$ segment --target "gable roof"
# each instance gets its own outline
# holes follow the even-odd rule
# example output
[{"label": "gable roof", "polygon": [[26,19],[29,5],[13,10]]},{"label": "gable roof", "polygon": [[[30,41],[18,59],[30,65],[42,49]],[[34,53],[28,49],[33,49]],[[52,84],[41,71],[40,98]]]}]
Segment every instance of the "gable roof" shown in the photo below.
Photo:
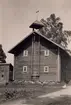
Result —
[{"label": "gable roof", "polygon": [[33,34],[37,34],[41,36],[45,39],[50,42],[64,51],[69,55],[69,54],[64,47],[56,43],[45,36],[40,33],[41,32],[34,31],[32,32],[28,35],[15,46],[7,52],[10,53],[15,54],[15,50],[19,47],[17,46],[21,46],[21,45],[27,38]]}]

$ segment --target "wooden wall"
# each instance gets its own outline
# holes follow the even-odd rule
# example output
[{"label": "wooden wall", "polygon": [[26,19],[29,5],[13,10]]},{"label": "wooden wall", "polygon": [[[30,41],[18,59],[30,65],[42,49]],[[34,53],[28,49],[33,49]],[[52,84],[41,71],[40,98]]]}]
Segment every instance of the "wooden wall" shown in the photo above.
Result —
[{"label": "wooden wall", "polygon": [[[51,43],[47,43],[47,41],[45,41],[42,37],[41,39],[41,43],[40,47],[41,51],[40,58],[40,80],[45,81],[43,80],[50,81],[57,81],[57,55],[58,57],[57,53],[58,53],[56,48],[54,46],[53,47]],[[44,70],[44,66],[49,66],[49,73],[45,73],[43,72]],[[49,56],[45,57],[47,56],[44,56],[44,50],[48,50],[47,49],[49,50]]]},{"label": "wooden wall", "polygon": [[[31,78],[31,71],[32,73],[31,64],[31,59],[32,45],[32,41],[30,40],[24,45],[24,49],[23,47],[22,50],[19,54],[14,56],[14,79],[17,80],[30,80]],[[28,66],[28,72],[27,73],[23,73],[23,66]],[[23,56],[23,51],[27,49],[28,51],[28,56],[26,57]]]},{"label": "wooden wall", "polygon": [[[5,63],[4,65],[4,63],[0,63],[0,83],[4,84],[5,83],[9,82],[9,78],[10,70],[12,70],[13,72],[13,67],[10,69],[11,65],[10,67],[10,64]],[[11,79],[12,81],[12,78]]]},{"label": "wooden wall", "polygon": [[67,54],[62,51],[61,52],[61,80],[64,81],[70,81],[71,79],[71,57],[67,55]]},{"label": "wooden wall", "polygon": [[[57,81],[57,52],[58,52],[56,47],[52,44],[41,37],[40,40],[40,44],[38,39],[37,41],[38,38],[39,40],[39,36],[36,35],[36,37],[37,37],[35,42],[33,42],[33,46],[34,45],[32,48],[32,37],[29,39],[27,41],[23,46],[21,52],[17,53],[19,54],[14,55],[14,79],[17,80],[31,80],[31,78],[32,74],[35,69],[38,70],[39,76],[39,80],[42,81],[46,81],[44,80],[49,81]],[[26,57],[23,56],[23,50],[26,50],[27,48],[28,52],[29,55]],[[49,73],[44,73],[44,66],[49,66]],[[44,56],[44,50],[46,50],[49,49],[49,56],[47,57]],[[28,68],[28,69],[27,73],[23,73],[23,66],[27,66]],[[33,48],[36,52],[36,53],[34,58],[33,55]],[[35,61],[32,59],[36,58],[35,59]],[[32,69],[32,65],[34,65],[33,67]],[[35,50],[34,48],[35,45]],[[35,62],[35,64],[33,63]]]}]

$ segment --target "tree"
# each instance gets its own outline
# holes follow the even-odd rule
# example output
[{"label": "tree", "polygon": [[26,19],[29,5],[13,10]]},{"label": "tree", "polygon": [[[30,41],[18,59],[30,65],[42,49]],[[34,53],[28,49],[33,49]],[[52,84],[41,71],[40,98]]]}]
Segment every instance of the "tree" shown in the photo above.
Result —
[{"label": "tree", "polygon": [[6,63],[6,56],[2,48],[2,45],[0,43],[0,63]]},{"label": "tree", "polygon": [[55,14],[51,14],[46,20],[42,19],[41,20],[41,21],[44,25],[44,27],[39,30],[41,34],[45,35],[47,37],[53,41],[57,43],[62,45],[63,47],[67,47],[68,43],[68,36],[70,36],[71,35],[71,31],[70,33],[67,31],[63,31],[63,24],[64,23],[60,22],[60,18],[55,16]]}]

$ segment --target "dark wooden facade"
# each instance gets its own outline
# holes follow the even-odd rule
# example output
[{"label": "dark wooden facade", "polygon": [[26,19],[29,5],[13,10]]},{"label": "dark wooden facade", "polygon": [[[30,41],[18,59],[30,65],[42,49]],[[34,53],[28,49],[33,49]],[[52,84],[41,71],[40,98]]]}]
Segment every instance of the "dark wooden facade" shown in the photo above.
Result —
[{"label": "dark wooden facade", "polygon": [[13,66],[10,64],[4,63],[0,63],[0,84],[4,84],[9,82],[13,80]]},{"label": "dark wooden facade", "polygon": [[[69,60],[69,55],[65,52],[63,48],[57,44],[51,41],[44,36],[36,32],[33,32],[29,35],[16,46],[8,52],[14,54],[14,79],[19,81],[20,80],[38,80],[43,82],[44,81],[56,81],[60,82],[60,81],[65,79],[64,75],[66,75],[65,69],[67,72],[67,69],[70,71],[71,67],[70,65],[70,69],[69,69],[65,67],[67,64],[68,66],[68,62],[65,58],[66,56]],[[29,51],[28,52],[28,56],[23,56],[24,49],[25,50]],[[49,72],[44,72],[44,67],[47,66],[49,67]],[[44,51],[45,51],[47,50],[49,51],[49,55],[48,56],[44,56]],[[23,66],[27,66],[27,72],[23,72]],[[65,65],[65,61],[66,61],[66,65]]]}]

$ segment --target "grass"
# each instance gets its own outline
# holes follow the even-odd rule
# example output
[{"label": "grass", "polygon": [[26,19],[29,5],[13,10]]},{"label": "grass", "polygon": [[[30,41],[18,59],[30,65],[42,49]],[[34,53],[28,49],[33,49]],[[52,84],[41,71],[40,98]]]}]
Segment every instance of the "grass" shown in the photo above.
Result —
[{"label": "grass", "polygon": [[34,100],[35,99],[36,101],[36,97],[40,95],[47,94],[52,92],[57,91],[61,89],[61,87],[57,86],[53,85],[55,86],[50,85],[52,86],[37,84],[38,83],[33,84],[29,83],[23,84],[11,84],[13,83],[9,84],[6,86],[7,85],[3,86],[0,86],[0,95],[1,93],[0,98],[0,103],[3,102],[8,101],[13,99],[14,100],[18,98],[19,98],[33,99]]},{"label": "grass", "polygon": [[[14,100],[16,100],[20,99],[21,100],[22,99],[23,101],[25,98],[27,105],[31,104],[34,105],[71,105],[71,96],[62,96],[58,98],[53,99],[49,98],[40,98],[36,97],[41,95],[50,93],[61,90],[61,88],[62,90],[61,85],[57,84],[59,85],[54,84],[56,85],[45,85],[47,84],[43,85],[39,84],[35,83],[36,84],[27,83],[25,84],[10,84],[6,86],[0,86],[0,94],[1,92],[0,99],[0,103],[8,101],[7,102]],[[24,100],[23,102],[24,105]]]}]

